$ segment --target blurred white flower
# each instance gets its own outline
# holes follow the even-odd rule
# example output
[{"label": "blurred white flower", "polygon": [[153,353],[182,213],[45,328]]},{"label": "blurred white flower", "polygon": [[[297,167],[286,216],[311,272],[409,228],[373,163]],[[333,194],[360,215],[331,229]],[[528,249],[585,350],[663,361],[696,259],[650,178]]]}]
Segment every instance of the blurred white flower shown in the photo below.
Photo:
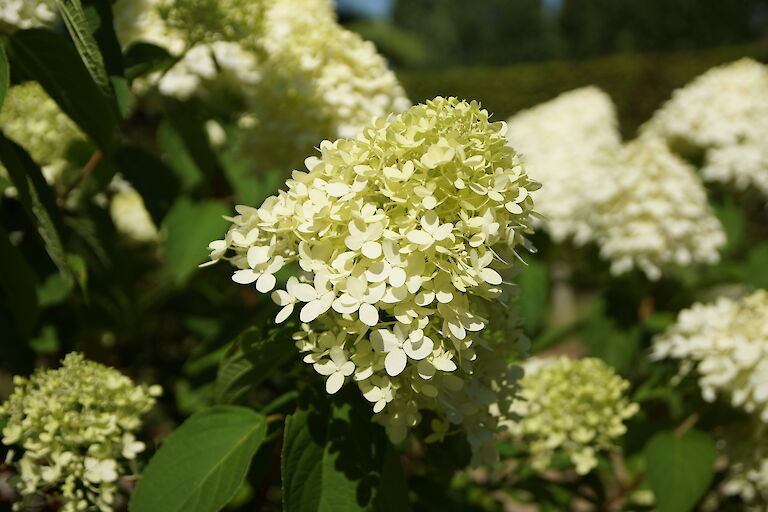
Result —
[{"label": "blurred white flower", "polygon": [[619,274],[638,266],[652,281],[660,277],[664,268],[673,264],[684,266],[704,263],[711,264],[719,261],[719,249],[725,244],[725,235],[722,227],[708,203],[706,192],[693,167],[671,152],[663,140],[647,135],[626,144],[619,154],[616,171],[612,175],[612,192],[593,204],[593,216],[601,256],[611,261],[611,269],[614,274]]},{"label": "blurred white flower", "polygon": [[117,231],[131,241],[141,243],[154,242],[158,240],[158,230],[146,208],[141,196],[129,183],[117,175],[109,187],[115,190],[110,202],[109,212]]},{"label": "blurred white flower", "polygon": [[595,87],[585,87],[564,93],[554,99],[521,112],[509,119],[508,137],[510,145],[520,152],[532,178],[542,183],[542,188],[535,193],[537,211],[544,215],[543,226],[555,241],[560,242],[572,236],[577,245],[593,240],[595,235],[591,207],[592,201],[609,192],[617,156],[621,143],[614,105],[606,93]]},{"label": "blurred white flower", "polygon": [[4,23],[14,29],[25,29],[50,26],[56,23],[59,18],[56,8],[56,4],[54,0],[4,0],[0,5],[0,34],[5,30]]},{"label": "blurred white flower", "polygon": [[759,290],[737,300],[722,297],[710,304],[696,304],[680,313],[676,324],[654,340],[652,356],[656,360],[669,358],[681,360],[681,373],[695,372],[705,401],[713,401],[719,397],[729,400],[732,405],[757,416],[764,422],[768,422],[768,333],[768,291]]}]

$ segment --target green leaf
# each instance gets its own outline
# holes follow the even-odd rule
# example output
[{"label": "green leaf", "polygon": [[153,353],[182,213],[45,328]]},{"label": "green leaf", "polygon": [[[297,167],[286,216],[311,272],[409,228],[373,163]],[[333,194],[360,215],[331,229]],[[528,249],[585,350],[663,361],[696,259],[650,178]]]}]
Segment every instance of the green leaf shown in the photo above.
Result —
[{"label": "green leaf", "polygon": [[628,330],[622,330],[617,327],[613,319],[606,314],[606,302],[599,298],[594,304],[588,316],[584,334],[584,341],[588,345],[591,355],[599,358],[617,370],[621,371],[632,361],[640,346],[641,338],[641,330],[637,325]]},{"label": "green leaf", "polygon": [[36,79],[60,107],[100,148],[105,149],[110,146],[117,119],[116,113],[100,88],[94,82],[75,49],[67,38],[49,30],[39,29],[17,31],[9,38],[8,51],[14,73],[19,72],[21,76],[16,78]]},{"label": "green leaf", "polygon": [[214,406],[193,415],[168,437],[143,471],[129,504],[130,512],[214,512],[222,509],[234,495],[244,480],[254,454],[263,442],[266,434],[266,422],[263,416],[247,408],[231,406]]},{"label": "green leaf", "polygon": [[141,195],[147,209],[156,225],[160,225],[176,199],[179,191],[179,185],[175,175],[167,166],[147,151],[135,146],[124,145],[116,149],[113,156],[116,167],[122,172],[124,176],[137,190]]},{"label": "green leaf", "polygon": [[234,342],[237,352],[222,361],[218,371],[216,382],[216,402],[221,403],[237,403],[247,392],[260,384],[274,370],[280,367],[284,362],[297,354],[291,335],[295,330],[296,326],[292,323],[287,323],[266,333],[263,328],[251,327],[242,332]]},{"label": "green leaf", "polygon": [[748,261],[746,267],[745,278],[747,282],[758,288],[768,289],[768,243],[764,242],[757,245],[750,251]]},{"label": "green leaf", "polygon": [[184,283],[198,268],[199,264],[205,261],[208,253],[207,246],[211,241],[221,237],[226,229],[227,221],[222,217],[229,213],[229,209],[222,203],[211,200],[205,200],[196,202],[186,197],[180,197],[174,204],[164,221],[164,227],[166,231],[164,246],[166,260],[175,279],[178,284]]},{"label": "green leaf", "polygon": [[0,302],[4,303],[12,313],[17,330],[25,337],[30,337],[34,331],[39,314],[36,290],[37,278],[33,270],[19,250],[11,244],[8,234],[0,223],[0,266],[3,270],[0,274]]},{"label": "green leaf", "polygon": [[549,275],[547,266],[534,260],[530,260],[523,267],[517,279],[520,292],[519,309],[526,333],[533,334],[539,330],[548,311],[549,295]]},{"label": "green leaf", "polygon": [[[348,386],[332,397],[314,388],[309,388],[302,394],[298,410],[286,419],[282,463],[284,512],[346,512],[376,510],[399,510],[406,511],[410,509],[400,464],[389,452],[392,448],[381,427],[371,423],[370,405],[361,399],[357,390]],[[398,508],[390,508],[393,503],[399,504]]]},{"label": "green leaf", "polygon": [[6,53],[4,44],[0,44],[0,109],[2,109],[5,97],[10,85],[10,71],[8,59]]},{"label": "green leaf", "polygon": [[709,435],[696,430],[690,430],[679,436],[669,432],[660,432],[649,441],[645,449],[648,481],[656,497],[656,503],[659,512],[684,512],[691,510],[710,485],[713,477],[716,454],[715,443]]},{"label": "green leaf", "polygon": [[104,96],[109,98],[113,96],[109,78],[106,71],[103,57],[89,26],[80,0],[55,0],[58,6],[71,37],[89,74]]},{"label": "green leaf", "polygon": [[0,158],[17,190],[19,199],[26,213],[35,226],[45,245],[47,252],[54,263],[67,279],[74,281],[75,277],[69,265],[59,234],[60,213],[55,203],[51,189],[46,182],[39,168],[24,150],[0,133]]},{"label": "green leaf", "polygon": [[159,126],[157,134],[157,141],[165,162],[176,174],[180,182],[182,190],[188,192],[193,190],[203,183],[204,179],[204,174],[188,151],[185,142],[173,125],[168,119],[164,119]]},{"label": "green leaf", "polygon": [[125,75],[127,79],[131,81],[139,77],[155,71],[163,71],[172,65],[177,60],[161,47],[147,43],[139,42],[129,47],[124,56]]}]

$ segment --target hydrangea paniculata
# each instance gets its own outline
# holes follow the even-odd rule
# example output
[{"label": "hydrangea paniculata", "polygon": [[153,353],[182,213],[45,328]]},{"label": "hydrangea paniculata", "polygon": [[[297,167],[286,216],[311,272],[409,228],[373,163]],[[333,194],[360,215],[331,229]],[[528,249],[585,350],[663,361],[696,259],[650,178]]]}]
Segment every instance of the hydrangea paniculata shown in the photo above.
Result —
[{"label": "hydrangea paniculata", "polygon": [[376,119],[355,138],[320,143],[320,157],[306,158],[306,172],[295,171],[285,190],[267,199],[260,208],[240,206],[225,239],[210,243],[212,262],[226,258],[238,268],[232,279],[239,284],[254,284],[259,292],[271,292],[276,283],[275,272],[296,261],[304,274],[289,279],[286,288],[272,291],[272,297],[281,308],[275,321],[282,322],[297,310],[303,325],[295,340],[307,363],[326,378],[326,391],[336,393],[346,381],[355,381],[394,441],[400,441],[420,420],[420,409],[434,409],[443,420],[466,426],[475,451],[493,457],[491,439],[498,422],[488,411],[498,388],[514,381],[514,371],[505,358],[515,346],[515,337],[493,342],[486,326],[497,310],[504,285],[503,271],[514,264],[518,247],[523,243],[533,205],[530,193],[539,186],[528,178],[513,149],[506,145],[504,122],[490,123],[488,113],[476,103],[438,97],[395,117]]},{"label": "hydrangea paniculata", "polygon": [[705,189],[691,166],[670,151],[664,141],[652,136],[643,136],[623,146],[618,159],[618,172],[613,173],[612,192],[593,203],[594,220],[601,256],[611,261],[612,273],[619,274],[637,266],[652,280],[658,279],[666,267],[675,264],[682,266],[705,263],[710,265],[719,261],[719,250],[725,243],[725,235],[722,226],[709,205]]},{"label": "hydrangea paniculata", "polygon": [[768,423],[757,420],[752,420],[727,428],[720,438],[721,450],[727,458],[729,463],[728,472],[723,489],[724,493],[729,496],[739,496],[745,505],[744,510],[751,512],[764,512],[768,507]]},{"label": "hydrangea paniculata", "polygon": [[746,58],[710,70],[698,77],[689,84],[673,93],[673,97],[662,107],[642,129],[667,139],[674,149],[685,154],[704,152],[703,177],[709,181],[728,183],[739,189],[753,187],[768,197],[768,65]]},{"label": "hydrangea paniculata", "polygon": [[0,35],[4,32],[11,32],[15,30],[51,26],[55,24],[59,17],[56,8],[56,4],[54,0],[4,0],[0,5]]},{"label": "hydrangea paniculata", "polygon": [[555,241],[560,242],[572,236],[577,245],[593,240],[595,236],[591,205],[593,198],[599,197],[610,190],[611,172],[616,168],[616,159],[621,143],[615,109],[610,97],[600,89],[590,86],[566,92],[554,99],[519,113],[509,119],[508,137],[511,146],[521,153],[530,175],[544,185],[536,194],[537,211],[544,216],[543,226]]},{"label": "hydrangea paniculata", "polygon": [[629,401],[624,395],[630,384],[615,373],[612,369],[600,360],[593,358],[575,359],[560,357],[552,359],[532,359],[525,364],[525,375],[520,382],[520,400],[513,402],[512,412],[522,417],[518,422],[510,422],[510,429],[514,436],[523,442],[532,455],[534,467],[541,472],[547,469],[553,456],[560,451],[568,456],[579,474],[586,474],[597,465],[596,453],[600,450],[611,449],[626,430],[624,422],[638,412],[638,405]]},{"label": "hydrangea paniculata", "polygon": [[734,406],[756,415],[768,424],[768,321],[768,291],[758,290],[739,299],[722,297],[709,304],[698,303],[680,313],[675,324],[654,340],[652,357],[657,360],[670,358],[680,360],[680,370],[683,375],[693,371],[697,375],[703,398],[710,402],[719,397],[727,399]]},{"label": "hydrangea paniculata", "polygon": [[[60,368],[53,370],[37,370],[30,378],[14,377],[14,393],[0,408],[0,414],[9,418],[2,432],[2,443],[7,446],[19,445],[24,450],[21,458],[14,462],[20,477],[18,491],[25,500],[39,493],[59,503],[63,512],[72,512],[95,509],[104,512],[112,512],[119,477],[130,474],[126,464],[146,447],[134,435],[141,425],[141,416],[152,408],[161,389],[157,386],[137,385],[116,370],[85,359],[79,353],[71,353],[65,357]],[[16,507],[23,507],[25,503],[21,502]]]}]

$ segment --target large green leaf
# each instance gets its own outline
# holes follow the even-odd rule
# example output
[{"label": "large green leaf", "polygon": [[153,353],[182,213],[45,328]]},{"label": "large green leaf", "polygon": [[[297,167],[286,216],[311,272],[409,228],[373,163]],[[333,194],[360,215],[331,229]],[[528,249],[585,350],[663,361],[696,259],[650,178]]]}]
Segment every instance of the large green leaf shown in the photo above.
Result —
[{"label": "large green leaf", "polygon": [[10,84],[10,70],[4,44],[0,44],[0,108],[1,110]]},{"label": "large green leaf", "polygon": [[197,269],[199,264],[204,262],[208,253],[207,246],[211,241],[220,237],[227,227],[227,221],[222,217],[229,213],[229,208],[222,203],[211,200],[194,201],[186,197],[180,197],[174,204],[164,221],[164,226],[166,233],[164,244],[165,256],[171,271],[177,283],[184,283]]},{"label": "large green leaf", "polygon": [[214,406],[193,415],[167,438],[144,470],[129,503],[129,511],[134,512],[214,512],[222,509],[234,495],[244,480],[254,454],[263,442],[266,434],[266,423],[263,416],[247,408],[231,406]]},{"label": "large green leaf", "polygon": [[679,436],[671,432],[660,432],[649,441],[645,449],[648,481],[656,497],[656,504],[659,512],[686,512],[692,508],[708,488],[713,477],[716,454],[715,443],[709,435],[696,430],[690,430]]},{"label": "large green leaf", "polygon": [[746,267],[745,277],[746,281],[758,288],[768,289],[768,242],[762,242],[751,249]]},{"label": "large green leaf", "polygon": [[66,278],[73,280],[75,277],[71,269],[59,234],[60,218],[60,213],[56,205],[50,188],[47,184],[39,168],[23,149],[0,133],[0,158],[17,190],[18,197],[26,213],[37,229],[39,234],[43,240],[47,251],[51,259]]},{"label": "large green leaf", "polygon": [[129,81],[155,71],[161,71],[167,69],[177,60],[167,52],[164,48],[147,43],[140,42],[132,45],[128,48],[124,56],[125,75]]},{"label": "large green leaf", "polygon": [[69,117],[101,148],[105,149],[110,146],[116,124],[117,116],[108,99],[93,80],[80,58],[77,51],[66,37],[46,29],[30,29],[16,32],[9,38],[8,49],[12,69],[20,74],[19,78],[36,79],[46,91]]},{"label": "large green leaf", "polygon": [[257,386],[276,369],[297,352],[291,336],[296,327],[292,322],[265,332],[264,328],[252,327],[241,333],[235,341],[236,352],[222,361],[219,368],[216,381],[216,401],[220,403],[236,403],[250,390]]},{"label": "large green leaf", "polygon": [[55,0],[58,6],[71,37],[80,56],[93,81],[99,88],[104,96],[112,98],[112,91],[101,52],[93,36],[80,0]]},{"label": "large green leaf", "polygon": [[179,185],[175,175],[166,165],[144,149],[134,146],[125,145],[116,149],[114,153],[114,161],[116,166],[130,183],[135,187],[142,197],[148,212],[156,224],[160,225],[176,199],[179,191]]},{"label": "large green leaf", "polygon": [[298,410],[286,419],[282,463],[284,512],[345,512],[379,510],[397,510],[405,512],[410,508],[399,461],[391,452],[392,448],[381,427],[371,423],[370,405],[362,401],[357,390],[348,386],[334,397],[310,387],[302,394]]}]

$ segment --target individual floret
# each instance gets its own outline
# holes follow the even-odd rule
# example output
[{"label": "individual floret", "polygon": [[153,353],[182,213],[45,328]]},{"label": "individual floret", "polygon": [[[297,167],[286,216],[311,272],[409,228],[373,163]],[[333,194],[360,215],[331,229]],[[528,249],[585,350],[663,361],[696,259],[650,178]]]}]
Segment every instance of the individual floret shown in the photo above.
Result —
[{"label": "individual floret", "polygon": [[729,400],[733,406],[738,407],[749,413],[754,413],[768,423],[768,321],[768,291],[758,290],[751,294],[738,299],[722,297],[710,304],[698,303],[680,313],[676,323],[654,341],[653,359],[679,359],[681,374],[695,372],[705,400],[712,402],[719,397]]},{"label": "individual floret", "polygon": [[[81,354],[71,353],[65,357],[60,368],[55,370],[38,370],[30,378],[14,377],[14,393],[0,408],[0,414],[9,418],[2,432],[2,443],[10,447],[17,445],[23,448],[22,457],[13,463],[19,473],[18,491],[25,500],[35,495],[42,495],[59,504],[63,512],[73,512],[87,510],[112,511],[119,477],[131,474],[127,463],[146,448],[134,435],[141,425],[141,416],[151,409],[161,391],[158,386],[138,386],[117,370],[84,359]],[[23,501],[17,504],[17,510],[25,507]]]},{"label": "individual floret", "polygon": [[673,265],[688,266],[696,264],[713,264],[719,261],[719,249],[725,244],[725,235],[722,226],[709,205],[706,192],[693,168],[669,150],[664,141],[652,136],[643,136],[623,146],[619,157],[617,171],[613,175],[613,191],[593,204],[594,223],[601,256],[611,262],[611,271],[617,275],[637,266],[652,280],[658,279],[665,268]]},{"label": "individual floret", "polygon": [[540,471],[547,469],[555,453],[563,453],[569,457],[579,474],[586,474],[597,465],[596,453],[601,450],[611,449],[626,430],[624,421],[632,417],[638,410],[638,405],[629,401],[624,395],[630,384],[619,376],[601,360],[593,358],[575,359],[562,357],[553,359],[533,359],[525,365],[525,375],[520,382],[522,400],[513,402],[512,412],[522,417],[519,421],[510,423],[510,429],[515,437],[521,441],[531,453],[533,466]]},{"label": "individual floret", "polygon": [[[516,261],[515,250],[523,243],[533,205],[529,191],[536,189],[505,140],[505,123],[492,123],[478,104],[439,97],[391,119],[378,118],[356,138],[320,143],[321,156],[306,159],[307,172],[295,171],[285,190],[267,199],[259,209],[240,206],[225,239],[211,243],[211,260],[228,259],[238,268],[232,279],[239,284],[254,284],[258,292],[269,293],[276,284],[275,272],[295,261],[305,273],[289,279],[286,289],[273,291],[273,300],[282,307],[276,320],[282,321],[297,310],[304,329],[295,337],[305,361],[326,378],[326,391],[334,394],[348,379],[356,382],[396,442],[420,421],[420,409],[431,408],[448,421],[469,427],[479,417],[478,429],[487,421],[488,403],[494,401],[495,382],[483,383],[478,369],[499,359],[485,329],[503,290],[502,272]],[[486,446],[495,426],[491,429],[470,439],[476,447]],[[507,346],[516,342],[505,337]]]}]

